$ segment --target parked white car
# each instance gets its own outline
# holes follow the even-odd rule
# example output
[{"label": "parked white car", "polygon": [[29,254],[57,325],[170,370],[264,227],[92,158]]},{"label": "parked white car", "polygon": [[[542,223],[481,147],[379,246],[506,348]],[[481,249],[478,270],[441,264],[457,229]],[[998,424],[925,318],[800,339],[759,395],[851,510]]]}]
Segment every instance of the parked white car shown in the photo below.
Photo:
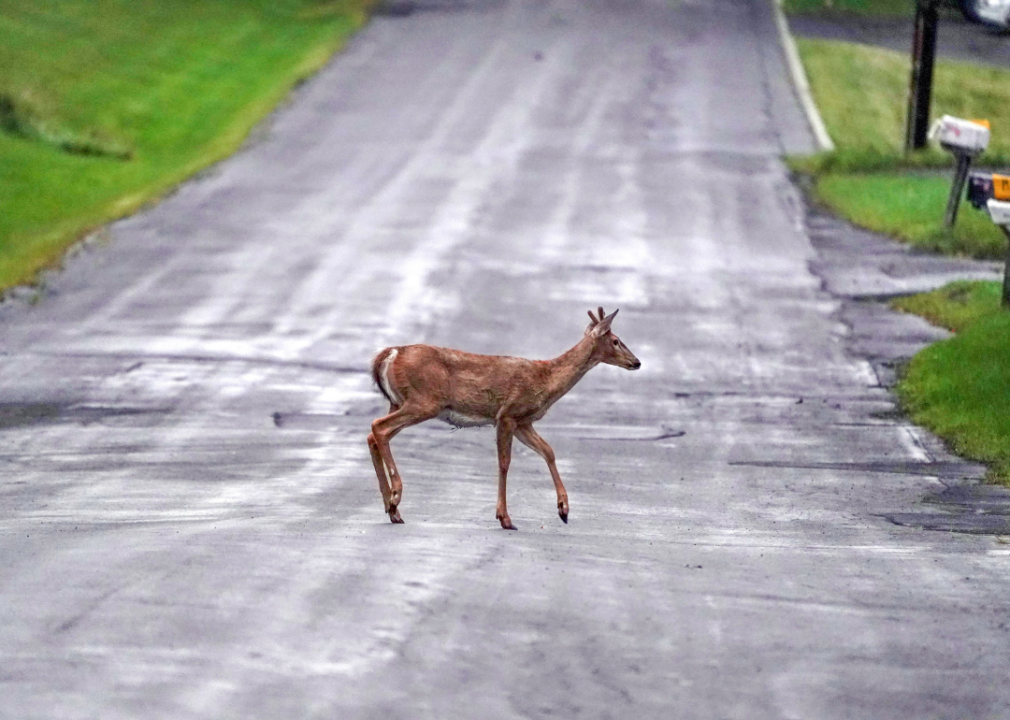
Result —
[{"label": "parked white car", "polygon": [[970,11],[965,13],[969,18],[990,26],[1003,29],[1010,29],[1010,0],[964,0]]}]

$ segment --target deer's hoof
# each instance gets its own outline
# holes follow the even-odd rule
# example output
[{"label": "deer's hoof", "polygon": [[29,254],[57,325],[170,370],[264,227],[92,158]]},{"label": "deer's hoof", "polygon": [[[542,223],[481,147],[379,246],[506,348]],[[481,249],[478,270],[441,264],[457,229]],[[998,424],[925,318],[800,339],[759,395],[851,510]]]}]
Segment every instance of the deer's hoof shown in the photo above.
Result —
[{"label": "deer's hoof", "polygon": [[568,516],[567,512],[563,511],[559,511],[559,516],[563,523],[567,524],[568,522]]},{"label": "deer's hoof", "polygon": [[499,518],[502,528],[508,530],[518,530],[513,524],[508,516],[504,516],[506,517]]},{"label": "deer's hoof", "polygon": [[397,508],[394,508],[389,511],[389,516],[392,523],[397,524],[403,524],[404,522]]}]

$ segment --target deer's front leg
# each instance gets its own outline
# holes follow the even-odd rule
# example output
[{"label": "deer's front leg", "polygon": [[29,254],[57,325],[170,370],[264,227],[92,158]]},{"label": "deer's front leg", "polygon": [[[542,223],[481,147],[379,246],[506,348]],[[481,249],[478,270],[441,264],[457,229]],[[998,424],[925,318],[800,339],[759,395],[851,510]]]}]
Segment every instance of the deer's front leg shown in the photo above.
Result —
[{"label": "deer's front leg", "polygon": [[375,471],[377,476],[380,492],[382,496],[384,507],[386,513],[390,513],[390,505],[391,493],[385,466],[376,440],[374,434],[370,433],[367,438],[367,442]]},{"label": "deer's front leg", "polygon": [[531,425],[520,425],[515,430],[515,435],[521,442],[541,456],[546,462],[554,483],[557,495],[557,506],[560,519],[567,524],[569,510],[568,497],[555,463],[555,455],[549,444],[535,431]]},{"label": "deer's front leg", "polygon": [[496,517],[500,522],[503,529],[516,530],[507,512],[506,491],[506,480],[511,458],[511,450],[514,427],[514,422],[507,418],[500,418],[497,423],[497,444],[499,471],[498,494],[496,510]]}]

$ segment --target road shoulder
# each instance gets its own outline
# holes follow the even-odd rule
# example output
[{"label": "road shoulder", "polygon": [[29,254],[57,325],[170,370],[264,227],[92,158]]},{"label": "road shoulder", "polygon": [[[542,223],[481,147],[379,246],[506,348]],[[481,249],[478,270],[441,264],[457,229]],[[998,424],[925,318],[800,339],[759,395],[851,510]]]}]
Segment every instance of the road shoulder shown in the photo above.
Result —
[{"label": "road shoulder", "polygon": [[[806,195],[806,228],[817,257],[809,263],[811,271],[820,278],[824,289],[840,302],[837,319],[847,327],[845,340],[849,354],[869,362],[882,386],[892,390],[905,363],[922,348],[950,336],[949,332],[931,325],[917,315],[897,312],[886,301],[896,296],[927,291],[959,279],[995,279],[1000,276],[1002,264],[919,253],[901,243],[854,226],[816,206]],[[1010,489],[982,484],[986,468],[953,455],[941,440],[922,428],[916,428],[917,439],[930,458],[919,471],[936,476],[945,489],[925,496],[917,506],[904,512],[889,512],[884,517],[895,524],[937,531],[995,535],[1010,535]]]}]

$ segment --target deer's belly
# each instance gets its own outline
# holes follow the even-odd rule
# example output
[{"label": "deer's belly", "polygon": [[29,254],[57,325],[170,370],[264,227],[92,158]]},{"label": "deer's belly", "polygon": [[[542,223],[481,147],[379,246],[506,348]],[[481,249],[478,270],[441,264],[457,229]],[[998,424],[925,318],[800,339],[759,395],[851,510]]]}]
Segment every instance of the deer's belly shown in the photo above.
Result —
[{"label": "deer's belly", "polygon": [[459,428],[463,428],[489,426],[494,425],[494,420],[490,418],[468,415],[452,410],[444,410],[436,417],[449,424]]}]

